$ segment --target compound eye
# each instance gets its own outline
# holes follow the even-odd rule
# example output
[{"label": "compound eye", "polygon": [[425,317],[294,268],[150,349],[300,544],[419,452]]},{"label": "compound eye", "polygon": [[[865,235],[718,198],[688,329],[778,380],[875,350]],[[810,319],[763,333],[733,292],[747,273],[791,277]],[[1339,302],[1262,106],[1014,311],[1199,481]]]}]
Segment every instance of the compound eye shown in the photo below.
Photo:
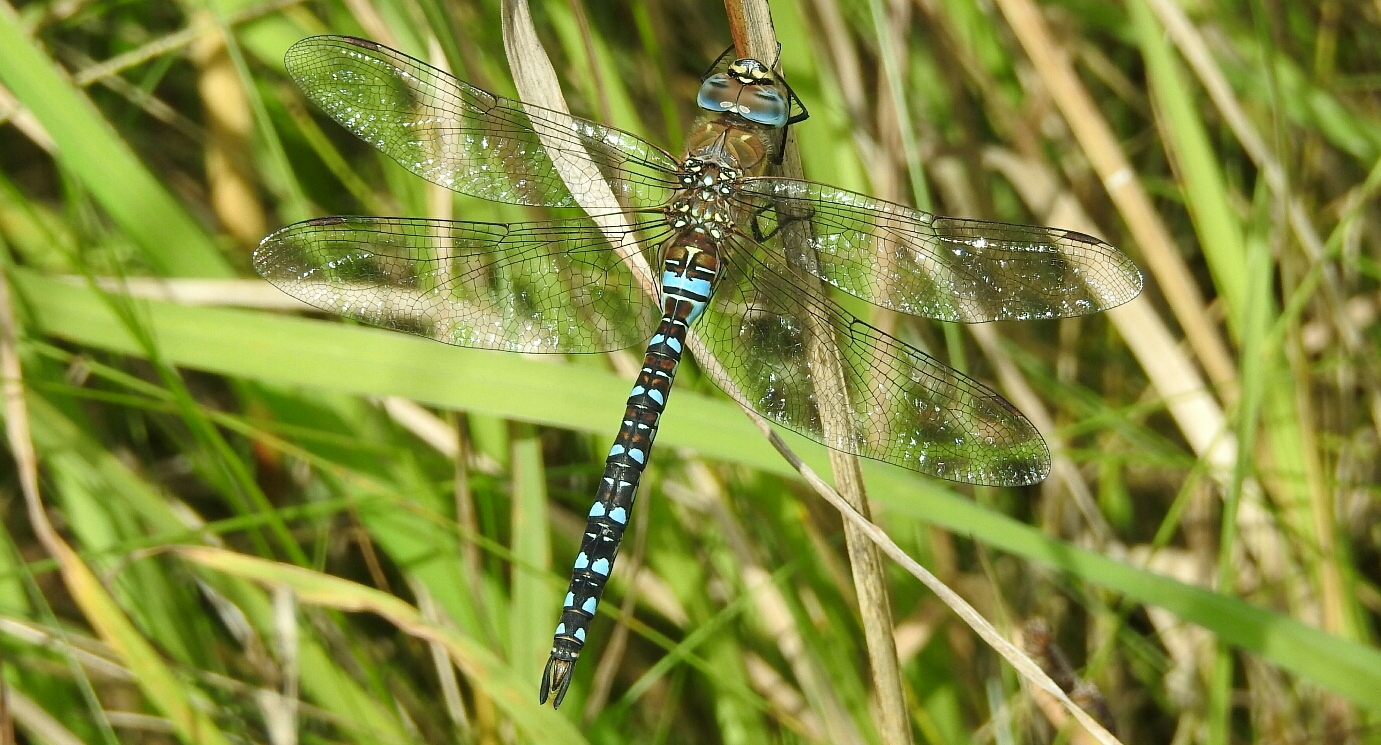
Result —
[{"label": "compound eye", "polygon": [[760,86],[750,86],[738,99],[740,113],[749,120],[761,124],[774,127],[784,126],[789,118],[787,100],[776,88]]},{"label": "compound eye", "polygon": [[715,112],[721,112],[733,109],[743,86],[725,73],[717,73],[705,79],[697,96],[697,103],[701,108]]},{"label": "compound eye", "polygon": [[705,79],[697,97],[697,103],[702,109],[719,113],[733,113],[755,123],[773,127],[785,126],[789,118],[789,107],[786,97],[780,89],[767,82],[745,84],[728,73],[717,73]]}]

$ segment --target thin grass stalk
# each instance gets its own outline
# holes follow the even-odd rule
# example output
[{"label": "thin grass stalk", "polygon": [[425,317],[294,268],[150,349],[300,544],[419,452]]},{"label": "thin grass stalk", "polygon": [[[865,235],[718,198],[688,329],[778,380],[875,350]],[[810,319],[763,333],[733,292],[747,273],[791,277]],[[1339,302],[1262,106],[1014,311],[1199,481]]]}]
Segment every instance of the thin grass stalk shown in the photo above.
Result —
[{"label": "thin grass stalk", "polygon": [[[40,705],[18,690],[11,689],[7,692],[8,702],[13,719],[29,737],[49,745],[85,745],[85,743]],[[12,745],[14,741],[11,733],[9,741]]]},{"label": "thin grass stalk", "polygon": [[[179,307],[153,301],[145,303],[169,361],[179,366],[299,388],[322,387],[355,395],[396,395],[604,436],[609,430],[592,424],[626,393],[626,380],[609,373],[592,374],[574,366],[561,376],[550,375],[551,366],[484,352],[472,352],[398,334],[245,311]],[[869,468],[880,500],[903,513],[967,534],[1004,551],[1051,566],[1120,592],[1132,600],[1161,607],[1301,676],[1337,691],[1372,710],[1381,705],[1371,692],[1381,689],[1381,655],[1371,646],[1343,641],[1279,614],[1206,592],[1189,582],[1130,566],[1047,537],[1037,530],[961,498],[937,483],[878,466]],[[16,269],[12,277],[29,299],[35,325],[57,339],[136,358],[143,353],[94,291]],[[776,453],[767,450],[756,427],[727,418],[733,408],[689,394],[682,402],[683,413],[708,424],[696,432],[669,430],[660,443],[691,447],[713,458],[779,474],[788,469]],[[60,423],[48,442],[59,443],[82,438],[76,426]],[[420,381],[396,374],[402,364],[409,369],[454,371]],[[256,348],[261,355],[248,358],[240,349]],[[1175,341],[1167,336],[1167,354],[1175,354]],[[345,473],[352,483],[366,475]]]},{"label": "thin grass stalk", "polygon": [[[451,457],[455,479],[453,491],[461,559],[471,602],[491,644],[497,644],[498,632],[492,627],[485,597],[482,557],[479,542],[475,539],[481,535],[474,496],[469,479],[471,448],[468,426],[468,416],[463,412],[455,414],[454,430],[456,448]],[[482,692],[476,691],[476,697],[482,697]]]},{"label": "thin grass stalk", "polygon": [[279,664],[280,688],[276,697],[261,696],[261,708],[264,712],[270,741],[274,745],[297,745],[299,723],[299,667],[300,663],[299,630],[296,601],[292,589],[281,585],[273,589],[274,626],[273,647]]},{"label": "thin grass stalk", "polygon": [[[1236,426],[1238,442],[1253,443],[1266,392],[1270,361],[1262,357],[1261,350],[1269,323],[1272,268],[1269,249],[1264,240],[1257,240],[1248,245],[1246,286],[1240,331],[1243,347],[1241,396]],[[1237,544],[1238,512],[1243,485],[1253,467],[1253,447],[1241,447],[1239,452],[1222,510],[1216,585],[1220,592],[1231,595],[1235,592],[1239,568],[1235,564]],[[1210,745],[1229,745],[1230,735],[1234,663],[1231,648],[1219,639],[1209,687],[1206,742]]]},{"label": "thin grass stalk", "polygon": [[[1143,0],[1133,0],[1128,7],[1147,68],[1147,76],[1160,113],[1157,123],[1183,187],[1191,218],[1225,310],[1229,328],[1242,341],[1256,313],[1274,314],[1271,302],[1247,312],[1249,275],[1242,227],[1227,192],[1219,163],[1210,146],[1209,136],[1158,23]],[[1282,518],[1298,536],[1315,532],[1309,505],[1329,498],[1320,480],[1308,476],[1319,472],[1314,453],[1305,448],[1304,426],[1295,403],[1295,382],[1281,373],[1287,368],[1283,356],[1276,352],[1267,359],[1260,413],[1270,425],[1262,432],[1269,447],[1271,468],[1261,479],[1279,504]],[[1309,563],[1312,575],[1314,561],[1287,556],[1264,557],[1263,570],[1271,582],[1295,576],[1297,563]],[[1316,589],[1303,582],[1288,589],[1291,605],[1307,612],[1317,612]],[[1244,449],[1256,440],[1238,439]],[[1302,482],[1284,474],[1305,474]],[[1264,347],[1253,352],[1264,354]]]},{"label": "thin grass stalk", "polygon": [[749,417],[774,447],[816,492],[833,506],[870,541],[930,589],[1024,678],[1055,698],[1103,745],[1120,745],[1120,741],[1066,695],[1039,665],[1009,641],[966,601],[908,555],[881,529],[852,508],[841,495],[795,455],[765,419],[750,411]]},{"label": "thin grass stalk", "polygon": [[267,231],[267,219],[260,205],[250,156],[253,133],[252,111],[238,73],[226,49],[222,34],[207,34],[191,47],[191,56],[198,69],[198,90],[205,115],[207,132],[204,158],[210,201],[219,221],[241,246],[255,246]]},{"label": "thin grass stalk", "polygon": [[1224,313],[1227,327],[1233,336],[1240,336],[1240,324],[1246,300],[1245,253],[1242,226],[1229,202],[1222,172],[1214,156],[1207,133],[1161,28],[1144,0],[1129,0],[1127,7],[1131,23],[1146,70],[1146,81],[1157,112],[1155,122],[1165,149],[1175,166],[1176,179],[1184,193],[1184,201],[1197,235],[1202,255],[1210,271],[1219,301],[1225,304]]},{"label": "thin grass stalk", "polygon": [[[860,602],[864,608],[873,608],[871,619],[878,622],[878,613],[886,613],[886,620],[872,625],[869,647],[874,670],[890,667],[892,673],[878,689],[882,701],[880,707],[889,726],[879,727],[889,742],[910,743],[910,730],[902,693],[890,618],[890,610],[880,558],[875,553],[871,558],[861,554],[855,561],[856,567],[867,560],[869,568],[864,575],[873,578],[869,583],[876,591],[866,596],[870,602]],[[559,112],[567,112],[554,71],[538,43],[526,2],[505,3],[503,16],[505,44],[521,98]],[[576,199],[601,224],[623,220],[622,215],[606,212],[618,206],[611,193],[606,195],[596,188],[595,194],[576,194]],[[741,8],[737,16],[731,8],[731,26],[744,29],[771,28],[764,5],[760,8]],[[851,479],[865,510],[866,502],[862,495],[862,476],[856,458],[849,457],[836,466],[836,478],[841,478],[841,469],[849,469],[842,479]],[[651,278],[650,269],[635,247],[621,247],[616,247],[634,269],[635,276]],[[690,339],[692,352],[704,367],[718,364],[693,334]],[[758,56],[770,59],[775,57],[776,47],[769,33]],[[850,541],[851,553],[872,551],[857,537]],[[642,283],[650,297],[657,297],[655,283]],[[865,630],[869,630],[870,612],[864,610]],[[873,653],[874,648],[884,645],[887,652]],[[831,459],[838,459],[843,455],[831,450]],[[564,166],[557,157],[557,168],[559,173]],[[800,173],[798,157],[794,172]],[[860,580],[856,570],[856,584]]]},{"label": "thin grass stalk", "polygon": [[1231,399],[1236,380],[1235,365],[1226,345],[1207,313],[1203,298],[1169,231],[1158,214],[1113,131],[1073,69],[1066,52],[1047,25],[1038,7],[1030,0],[996,0],[999,7],[1034,66],[1130,230],[1197,357],[1220,396]]},{"label": "thin grass stalk", "polygon": [[[888,109],[892,113],[902,145],[902,154],[910,184],[915,208],[928,212],[934,209],[927,179],[921,163],[921,154],[909,108],[902,66],[908,61],[905,54],[905,39],[894,38],[906,32],[905,25],[899,24],[884,4],[884,0],[870,0],[869,5],[878,42],[890,99]],[[899,41],[903,49],[897,49]]]},{"label": "thin grass stalk", "polygon": [[1267,184],[1276,195],[1287,202],[1290,227],[1311,262],[1322,262],[1324,295],[1332,314],[1330,318],[1348,350],[1355,353],[1362,343],[1358,329],[1341,307],[1341,282],[1333,261],[1327,259],[1322,239],[1298,196],[1293,190],[1284,167],[1246,114],[1221,69],[1213,58],[1203,37],[1190,21],[1182,8],[1169,0],[1147,0],[1171,39],[1194,71],[1204,89],[1248,156],[1261,169]]},{"label": "thin grass stalk", "polygon": [[[1227,427],[1226,417],[1152,306],[1149,297],[1144,295],[1108,313],[1196,453],[1212,462],[1214,479],[1226,488],[1237,456],[1237,442]],[[1100,231],[1071,197],[1053,198],[1034,186],[1052,181],[1052,177],[1030,172],[1045,167],[990,151],[986,159],[1005,173],[1009,183],[1015,187],[1036,214],[1045,214],[1047,224],[1072,227],[1097,236]],[[1242,514],[1246,543],[1271,576],[1280,576],[1285,543],[1277,531],[1263,502],[1261,488],[1254,478],[1247,483]],[[1059,94],[1070,91],[1080,93],[1085,103],[1091,102],[1066,64],[1052,65],[1058,69],[1046,76],[1065,87],[1051,88],[1060,104],[1079,109]],[[1025,35],[1041,37],[1044,28],[1037,18]],[[1090,105],[1082,118],[1100,122]],[[1073,125],[1080,121],[1066,114]],[[1046,48],[1040,54],[1051,57]],[[1096,133],[1100,127],[1088,125]]]},{"label": "thin grass stalk", "polygon": [[[262,516],[283,553],[296,564],[307,565],[307,557],[265,494],[225,437],[202,411],[181,375],[174,366],[166,362],[151,328],[145,323],[146,319],[130,299],[114,293],[101,295],[113,314],[139,346],[147,359],[152,363],[164,387],[171,393],[179,414],[197,443],[205,448],[212,461],[227,481],[224,491],[234,505],[246,515],[255,514]],[[267,539],[256,531],[251,536],[259,553],[269,552]]]},{"label": "thin grass stalk", "polygon": [[270,166],[261,176],[262,183],[279,200],[279,211],[291,220],[303,220],[313,215],[304,192],[289,161],[286,151],[268,112],[259,88],[255,85],[239,41],[217,10],[214,3],[209,6],[224,45],[224,50],[238,75],[240,88],[247,99],[252,117],[257,126],[259,136],[267,153],[263,160],[264,164]]},{"label": "thin grass stalk", "polygon": [[[1107,312],[1194,451],[1213,464],[1212,473],[1218,483],[1226,485],[1236,457],[1236,441],[1228,427],[1222,408],[1153,306],[1149,295],[1144,293],[1132,301]],[[1041,215],[1048,225],[1074,228],[1094,236],[1102,233],[1073,196],[1055,190],[1056,179],[1042,163],[992,148],[983,155],[988,165],[1002,172],[1034,214]],[[1023,125],[1021,117],[1008,113],[1009,105],[979,63],[962,65],[978,88],[985,92],[985,104],[998,113],[993,120],[1010,123],[1010,135],[1022,153],[1036,153],[1040,134]],[[1261,498],[1260,485],[1253,479],[1248,485],[1244,516],[1253,527],[1247,539],[1257,557],[1283,557],[1283,539],[1275,532]],[[1081,116],[1071,118],[1097,134],[1100,122],[1089,98],[1063,60],[1049,76],[1060,85],[1047,84],[1055,94],[1070,90],[1082,94]],[[941,30],[952,34],[955,23],[947,13],[926,0],[918,0],[923,8],[935,18]],[[1041,25],[1026,31],[1047,49],[1053,48],[1048,30]],[[966,48],[956,40],[956,53],[964,60]]]},{"label": "thin grass stalk", "polygon": [[[211,524],[187,523],[187,513],[174,514],[175,507],[164,502],[164,494],[143,482],[142,478],[91,438],[44,398],[29,398],[34,434],[41,451],[68,453],[89,463],[92,477],[104,485],[114,501],[137,505],[142,520],[154,528],[152,537],[138,541],[124,551],[188,540],[217,541],[216,534],[252,528],[260,518],[236,518]],[[397,743],[407,741],[394,717],[360,690],[354,681],[331,663],[323,646],[311,637],[302,640],[302,690],[325,706],[336,724],[347,726],[367,743]],[[248,619],[257,634],[268,635],[273,629],[272,611],[262,593],[246,585],[202,573],[202,591],[214,602],[233,603],[240,611],[231,619],[235,624]],[[59,650],[75,656],[73,674],[104,737],[103,742],[114,743],[118,740],[100,711],[96,695],[86,677],[74,667],[77,661],[89,669],[94,659],[71,646],[99,646],[96,652],[118,658],[118,652],[105,653],[105,645],[62,633]],[[333,463],[314,461],[312,455],[222,412],[205,412],[218,426],[311,463],[348,481],[352,476]],[[93,372],[140,392],[153,401],[167,401],[166,414],[178,413],[171,393],[153,384],[92,364]],[[109,665],[91,668],[101,679],[132,680],[137,676],[122,666],[113,675]],[[285,520],[322,514],[289,508],[282,511]],[[49,613],[45,618],[48,628],[61,629],[58,620]],[[368,485],[368,490],[389,494],[388,484]],[[221,687],[225,679],[212,676],[204,679],[207,684]],[[329,509],[340,510],[341,502]]]},{"label": "thin grass stalk", "polygon": [[83,91],[69,84],[55,64],[23,32],[18,15],[8,3],[0,2],[0,80],[27,108],[56,143],[56,158],[87,189],[114,223],[139,247],[156,273],[169,276],[229,277],[233,272],[210,237],[165,187],[141,162]]},{"label": "thin grass stalk", "polygon": [[596,58],[595,48],[587,15],[582,0],[568,0],[567,4],[576,22],[586,66],[591,77],[590,82],[595,92],[595,100],[596,108],[603,122],[611,122],[613,117],[602,69]]},{"label": "thin grass stalk", "polygon": [[11,690],[7,679],[4,675],[4,655],[0,653],[0,745],[14,745],[15,741],[14,730],[14,720],[12,715]]},{"label": "thin grass stalk", "polygon": [[509,623],[510,661],[514,669],[538,679],[550,647],[548,609],[555,606],[559,597],[547,579],[551,566],[550,523],[540,436],[531,423],[510,423],[511,524],[513,561],[512,594]]},{"label": "thin grass stalk", "polygon": [[[877,703],[875,724],[882,741],[891,745],[910,745],[912,735],[896,648],[890,598],[881,554],[863,534],[846,522],[845,536],[865,637]],[[841,441],[830,433],[843,433],[853,427],[852,419],[848,411],[838,410],[835,402],[848,401],[842,364],[832,330],[807,314],[809,367],[821,404],[820,416],[827,441]],[[741,56],[773,60],[777,55],[778,44],[766,0],[725,0],[731,31]],[[830,448],[829,455],[835,481],[850,507],[866,517],[870,513],[859,457]],[[795,142],[788,141],[780,174],[801,179],[803,172]],[[800,222],[783,227],[790,234],[805,232],[805,226]],[[788,256],[789,262],[813,262],[813,255]],[[787,245],[808,246],[799,235]]]},{"label": "thin grass stalk", "polygon": [[[427,645],[442,691],[442,700],[448,715],[458,732],[467,738],[474,738],[473,726],[461,695],[458,677],[456,671],[444,646],[434,641],[429,641]],[[444,624],[444,615],[426,585],[417,577],[408,577],[408,585],[417,601],[419,611],[426,622],[439,626]]]},{"label": "thin grass stalk", "polygon": [[222,549],[200,546],[171,547],[171,552],[193,563],[214,571],[249,580],[266,587],[287,586],[296,594],[298,603],[351,612],[368,612],[379,616],[405,633],[423,641],[440,643],[466,676],[485,688],[491,701],[499,707],[526,740],[541,745],[567,743],[582,745],[587,742],[576,727],[556,711],[539,705],[531,695],[526,679],[471,637],[427,622],[419,610],[393,595],[337,577],[294,566]]},{"label": "thin grass stalk", "polygon": [[[1035,426],[1050,447],[1052,462],[1051,475],[1064,483],[1076,508],[1083,517],[1096,545],[1102,548],[1116,542],[1115,534],[1097,505],[1092,491],[1067,452],[1068,445],[1057,429],[1053,416],[1002,345],[1002,341],[994,324],[973,324],[965,326],[995,370],[1001,389],[1008,398]],[[951,214],[960,217],[976,218],[970,201],[959,196],[967,191],[967,184],[960,183],[962,169],[935,169],[937,185],[947,204],[963,206]],[[1027,190],[1040,186],[1028,179],[1022,184]],[[959,330],[960,324],[945,324],[948,338],[950,328]],[[1047,187],[1053,191],[1053,182]]]},{"label": "thin grass stalk", "polygon": [[[85,87],[146,63],[165,54],[179,50],[203,36],[216,31],[216,22],[208,16],[200,16],[188,26],[144,44],[136,48],[84,68],[73,73],[72,80],[78,87]],[[222,19],[227,27],[234,27],[283,10],[303,2],[305,0],[271,0],[227,15]]]}]

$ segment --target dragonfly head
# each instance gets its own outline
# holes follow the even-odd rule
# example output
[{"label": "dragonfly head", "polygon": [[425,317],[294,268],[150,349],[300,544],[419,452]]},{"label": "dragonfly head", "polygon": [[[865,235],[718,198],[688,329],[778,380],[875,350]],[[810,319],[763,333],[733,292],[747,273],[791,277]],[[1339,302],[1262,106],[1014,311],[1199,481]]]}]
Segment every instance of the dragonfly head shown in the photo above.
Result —
[{"label": "dragonfly head", "polygon": [[789,92],[774,77],[770,69],[754,59],[741,59],[730,64],[726,70],[713,73],[704,79],[696,101],[701,108],[718,113],[734,113],[752,122],[771,127],[784,127],[790,118]]}]

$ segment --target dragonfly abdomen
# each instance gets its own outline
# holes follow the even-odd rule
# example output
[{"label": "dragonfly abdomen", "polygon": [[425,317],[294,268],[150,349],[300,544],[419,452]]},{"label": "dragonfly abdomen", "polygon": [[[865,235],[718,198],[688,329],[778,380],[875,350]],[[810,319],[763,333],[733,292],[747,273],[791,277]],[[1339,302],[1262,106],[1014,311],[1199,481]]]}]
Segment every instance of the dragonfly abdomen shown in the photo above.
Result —
[{"label": "dragonfly abdomen", "polygon": [[559,707],[570,685],[573,668],[587,637],[589,626],[608,580],[635,501],[638,484],[648,459],[685,345],[688,325],[706,306],[718,275],[718,259],[713,244],[696,241],[694,232],[674,238],[665,251],[663,282],[663,317],[647,348],[642,368],[627,401],[621,426],[608,456],[587,523],[541,685],[540,703],[554,695],[553,706]]}]

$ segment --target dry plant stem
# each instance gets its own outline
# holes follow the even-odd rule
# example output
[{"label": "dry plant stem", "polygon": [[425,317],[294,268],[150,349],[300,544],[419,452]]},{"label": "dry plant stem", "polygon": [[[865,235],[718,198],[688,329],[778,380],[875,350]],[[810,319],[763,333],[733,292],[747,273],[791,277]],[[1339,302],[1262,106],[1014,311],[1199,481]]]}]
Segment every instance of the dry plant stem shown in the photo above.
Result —
[{"label": "dry plant stem", "polygon": [[[873,557],[861,556],[853,562],[875,681],[883,717],[879,727],[887,743],[911,743],[909,722],[904,704],[887,597],[880,557],[857,536],[847,535],[851,553],[873,551]],[[552,66],[538,41],[526,2],[505,2],[502,15],[506,51],[521,99],[560,112],[568,111]],[[768,29],[767,36],[755,40],[762,48],[757,54],[770,60],[776,57],[776,49],[766,5],[729,4],[731,26],[736,32],[736,40],[744,39],[761,29]],[[618,203],[606,186],[597,183],[574,194],[577,201],[602,226],[620,226],[626,219],[618,209]],[[636,247],[615,243],[615,248],[629,264],[649,297],[656,299],[659,294],[652,273]],[[866,509],[861,489],[862,481],[856,459],[847,458],[839,467],[853,470],[836,479],[854,486],[850,491]],[[689,340],[692,351],[703,366],[718,365],[693,334]],[[553,158],[559,173],[580,165]],[[542,124],[534,120],[541,136]],[[794,172],[800,174],[798,160]]]},{"label": "dry plant stem", "polygon": [[397,48],[401,46],[397,36],[375,6],[368,0],[343,0],[344,5],[370,39],[391,47]]},{"label": "dry plant stem", "polygon": [[279,662],[280,688],[274,704],[264,709],[273,713],[265,717],[271,745],[297,745],[299,724],[299,632],[296,601],[291,589],[283,584],[273,588],[273,605],[274,617],[273,632],[275,652]]},{"label": "dry plant stem", "polygon": [[[48,745],[86,745],[83,741],[72,733],[42,707],[19,691],[9,691],[10,710],[14,720],[30,736],[30,741],[37,740]],[[14,742],[11,732],[9,743]]]},{"label": "dry plant stem", "polygon": [[1234,400],[1237,374],[1227,346],[1207,313],[1201,292],[1184,262],[1168,230],[1136,176],[1110,126],[1075,73],[1063,47],[1051,33],[1038,7],[1030,0],[996,0],[998,4],[1065,119],[1141,249],[1144,258],[1207,375],[1226,401]]},{"label": "dry plant stem", "polygon": [[1147,0],[1173,41],[1180,50],[1247,154],[1262,171],[1268,185],[1278,198],[1286,200],[1289,224],[1309,260],[1321,264],[1325,300],[1329,305],[1332,319],[1348,352],[1356,353],[1363,343],[1360,333],[1344,310],[1336,268],[1327,256],[1323,242],[1299,199],[1291,191],[1286,171],[1242,108],[1225,76],[1212,57],[1204,40],[1185,14],[1183,8],[1168,0]]},{"label": "dry plant stem", "polygon": [[[473,737],[473,727],[465,709],[455,668],[444,646],[434,641],[428,641],[427,643],[442,691],[442,699],[449,717],[463,735],[468,738]],[[416,599],[419,612],[426,622],[439,626],[445,623],[444,613],[437,605],[434,598],[424,582],[420,581],[415,577],[409,575],[408,584]]]},{"label": "dry plant stem", "polygon": [[[211,204],[220,223],[243,246],[255,246],[266,232],[267,221],[258,199],[258,188],[254,178],[255,168],[248,155],[252,150],[254,127],[249,100],[221,33],[207,33],[191,46],[191,56],[198,69],[197,87],[205,114],[207,135],[205,145],[205,166]],[[213,18],[200,24],[214,29]]]},{"label": "dry plant stem", "polygon": [[844,519],[881,550],[929,588],[987,643],[1025,678],[1056,699],[1103,745],[1120,745],[1120,741],[1103,727],[1090,715],[1073,702],[1039,666],[1009,641],[966,601],[908,555],[888,537],[886,533],[852,508],[835,490],[798,457],[772,429],[770,424],[755,412],[747,411],[749,417],[774,447],[815,491],[839,511]]},{"label": "dry plant stem", "polygon": [[458,524],[463,534],[460,538],[460,550],[467,578],[472,587],[471,596],[483,615],[483,596],[482,555],[478,544],[474,539],[479,533],[477,513],[468,477],[469,466],[468,461],[469,452],[468,419],[464,413],[457,413],[455,423],[456,442],[457,446],[453,460],[455,480],[453,494]]},{"label": "dry plant stem", "polygon": [[[895,634],[882,557],[877,548],[852,523],[845,522],[845,538],[861,616],[877,702],[876,725],[883,742],[895,745],[907,745],[913,741],[895,643]],[[830,328],[806,315],[811,327],[808,355],[815,385],[820,389],[821,419],[827,440],[838,441],[831,433],[845,431],[853,426],[849,412],[838,410],[834,403],[847,400],[842,363]],[[770,61],[777,56],[777,42],[766,0],[729,0],[725,3],[732,34],[741,55]],[[851,509],[866,517],[870,514],[859,458],[830,448],[829,455],[835,482]],[[781,170],[783,176],[801,178],[802,172],[798,149],[789,140]],[[811,255],[787,257],[800,266],[815,259]],[[804,223],[796,222],[787,230],[804,231]],[[806,243],[799,239],[790,244],[803,247]],[[804,272],[800,272],[802,281],[808,280]]]},{"label": "dry plant stem", "polygon": [[20,103],[8,89],[0,84],[0,126],[12,122],[18,130],[36,145],[47,153],[52,154],[56,149],[56,144],[43,125],[26,106]]},{"label": "dry plant stem", "polygon": [[[94,284],[104,292],[124,294],[131,297],[161,300],[183,305],[236,307],[295,312],[312,312],[312,307],[282,292],[264,280],[254,279],[202,279],[134,277],[94,277]],[[86,286],[92,279],[82,275],[55,275],[56,278],[77,286]]]}]

